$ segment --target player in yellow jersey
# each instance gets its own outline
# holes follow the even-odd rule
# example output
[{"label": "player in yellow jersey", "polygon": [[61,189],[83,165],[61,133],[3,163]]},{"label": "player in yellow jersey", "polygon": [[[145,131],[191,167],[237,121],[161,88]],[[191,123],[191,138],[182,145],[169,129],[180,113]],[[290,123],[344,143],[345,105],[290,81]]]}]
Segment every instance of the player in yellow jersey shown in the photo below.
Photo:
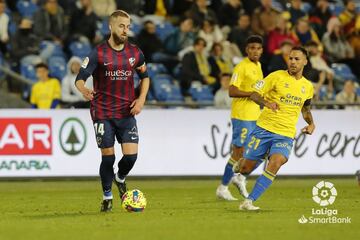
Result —
[{"label": "player in yellow jersey", "polygon": [[225,170],[222,178],[222,182],[218,187],[216,191],[216,196],[221,199],[230,200],[238,200],[232,196],[232,195],[228,189],[228,185],[233,182],[243,196],[247,197],[245,177],[241,174],[234,175],[233,165],[242,158],[245,142],[251,131],[255,128],[257,120],[260,114],[260,106],[254,102],[249,98],[253,91],[253,87],[256,83],[258,81],[263,79],[263,74],[261,69],[261,65],[259,61],[263,51],[263,41],[262,37],[255,35],[248,37],[246,47],[247,57],[242,60],[234,69],[229,90],[229,96],[233,98],[231,109],[232,133],[232,151],[231,156],[225,167]]},{"label": "player in yellow jersey", "polygon": [[35,66],[37,78],[38,78],[38,82],[34,84],[32,88],[30,97],[30,101],[32,105],[32,108],[45,109],[51,109],[58,108],[60,103],[61,95],[61,88],[60,83],[57,79],[53,78],[49,78],[48,74],[49,74],[48,66],[44,63],[40,63]]},{"label": "player in yellow jersey", "polygon": [[258,81],[254,87],[255,92],[250,97],[255,103],[265,106],[256,123],[257,126],[251,134],[246,144],[243,163],[240,167],[240,172],[244,174],[251,172],[256,165],[268,151],[269,156],[269,160],[265,170],[262,175],[258,177],[252,191],[240,206],[240,210],[257,210],[260,208],[253,205],[253,201],[256,201],[272,183],[281,166],[287,162],[292,148],[294,139],[296,132],[296,126],[301,111],[304,120],[309,124],[301,130],[303,133],[312,134],[315,128],[315,126],[310,109],[311,100],[313,96],[314,91],[312,83],[302,76],[304,66],[307,64],[307,53],[305,49],[301,47],[294,47],[290,52],[288,64],[288,70],[282,70],[276,71],[270,74],[263,80]]}]

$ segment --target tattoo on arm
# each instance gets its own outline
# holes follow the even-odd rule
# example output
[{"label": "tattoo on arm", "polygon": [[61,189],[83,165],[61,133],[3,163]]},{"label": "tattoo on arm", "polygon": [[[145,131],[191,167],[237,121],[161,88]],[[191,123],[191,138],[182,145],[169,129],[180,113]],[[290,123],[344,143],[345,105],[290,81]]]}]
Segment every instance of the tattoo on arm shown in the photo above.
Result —
[{"label": "tattoo on arm", "polygon": [[250,99],[254,101],[256,103],[261,106],[264,106],[266,104],[266,100],[258,93],[257,92],[253,92],[250,96]]},{"label": "tattoo on arm", "polygon": [[302,108],[302,114],[305,121],[310,125],[310,124],[314,124],[312,115],[310,110],[310,106],[312,105],[306,105],[305,107],[305,104]]}]

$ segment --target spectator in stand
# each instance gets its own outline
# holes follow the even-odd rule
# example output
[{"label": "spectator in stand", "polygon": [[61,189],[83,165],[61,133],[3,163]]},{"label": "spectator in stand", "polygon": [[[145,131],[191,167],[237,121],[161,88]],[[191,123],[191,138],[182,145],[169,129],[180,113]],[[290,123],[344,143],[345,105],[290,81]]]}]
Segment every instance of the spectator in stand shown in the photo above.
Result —
[{"label": "spectator in stand", "polygon": [[257,8],[254,12],[251,19],[252,29],[255,34],[258,34],[262,36],[267,36],[267,34],[271,31],[275,29],[276,25],[277,18],[279,17],[280,12],[272,7],[272,0],[261,0],[262,6]]},{"label": "spectator in stand", "polygon": [[357,14],[356,9],[356,4],[354,0],[347,0],[346,3],[346,7],[344,11],[338,17],[342,25],[345,35],[347,36],[351,34],[355,31],[355,27]]},{"label": "spectator in stand", "polygon": [[40,45],[40,40],[34,33],[32,27],[32,21],[28,19],[23,18],[20,23],[16,32],[11,39],[11,43],[10,54],[11,58],[17,65],[21,62],[23,64],[36,64],[47,60],[45,55],[41,57],[39,45]]},{"label": "spectator in stand", "polygon": [[301,8],[302,4],[302,0],[291,0],[290,3],[291,4],[289,9],[288,10],[288,11],[290,15],[290,22],[294,25],[296,24],[297,20],[306,16],[306,14]]},{"label": "spectator in stand", "polygon": [[315,41],[311,41],[306,44],[306,48],[309,54],[309,58],[311,66],[317,71],[319,76],[318,76],[314,91],[315,97],[319,97],[319,93],[321,88],[324,84],[327,84],[327,93],[332,94],[334,90],[334,74],[333,70],[329,67],[325,60],[322,58],[318,43],[314,42]]},{"label": "spectator in stand", "polygon": [[[83,96],[77,89],[74,83],[77,75],[79,73],[82,61],[80,58],[76,57],[72,57],[69,61],[67,65],[67,72],[66,76],[62,79],[61,86],[61,93],[63,105],[64,108],[87,108],[90,106],[90,102],[85,100]],[[92,85],[92,77],[90,76],[88,80],[86,82],[87,87],[92,88],[91,83]]]},{"label": "spectator in stand", "polygon": [[182,16],[191,8],[193,4],[193,0],[177,0],[172,4],[174,4],[173,7],[172,11],[174,15],[181,16]]},{"label": "spectator in stand", "polygon": [[232,100],[229,95],[229,89],[231,77],[231,74],[227,73],[225,73],[221,75],[220,82],[221,87],[220,89],[216,91],[214,98],[214,106],[217,108],[226,109],[230,109]]},{"label": "spectator in stand", "polygon": [[223,41],[224,39],[223,33],[222,32],[217,24],[213,21],[209,19],[205,19],[198,34],[198,36],[204,39],[205,39],[207,45],[206,50],[209,53],[214,43],[218,42],[218,43]]},{"label": "spectator in stand", "polygon": [[280,51],[272,56],[268,65],[268,72],[273,72],[279,70],[285,70],[288,68],[288,64],[289,56],[291,50],[294,46],[294,43],[290,40],[287,39],[287,40],[282,41],[280,45]]},{"label": "spectator in stand", "polygon": [[319,44],[321,49],[322,49],[321,43],[317,34],[311,27],[309,24],[308,20],[305,18],[299,18],[292,33],[294,38],[296,42],[294,43],[297,45],[304,45],[308,42],[310,41],[314,41],[318,43]]},{"label": "spectator in stand", "polygon": [[81,7],[75,10],[70,17],[70,23],[69,27],[70,37],[70,41],[76,40],[80,40],[95,44],[97,42],[101,39],[96,39],[96,35],[98,16],[94,13],[92,5],[91,0],[80,0]]},{"label": "spectator in stand", "polygon": [[240,0],[227,0],[227,2],[220,8],[219,13],[219,19],[221,26],[228,26],[233,27],[236,25],[240,15],[244,12],[242,5]]},{"label": "spectator in stand", "polygon": [[116,3],[117,9],[120,9],[125,11],[130,14],[139,15],[141,16],[144,15],[143,10],[143,0],[133,0],[129,1],[120,0],[116,0]]},{"label": "spectator in stand", "polygon": [[61,95],[61,89],[60,84],[58,80],[54,78],[49,78],[49,74],[48,67],[45,63],[40,63],[35,66],[37,78],[38,78],[38,82],[33,85],[31,92],[30,99],[30,103],[32,104],[32,108],[45,109],[51,109],[58,108],[60,103]]},{"label": "spectator in stand", "polygon": [[[211,55],[208,57],[208,61],[210,65],[211,71],[211,76],[217,79],[218,82],[220,82],[220,77],[224,74],[231,74],[233,69],[233,66],[231,60],[227,59],[223,54],[223,47],[221,43],[214,43],[212,48],[211,51]],[[215,86],[215,91],[220,86]]]},{"label": "spectator in stand", "polygon": [[45,0],[43,6],[35,13],[34,18],[34,33],[42,40],[48,40],[53,41],[58,44],[62,45],[67,35],[67,29],[64,12],[62,8],[58,4],[57,0]]},{"label": "spectator in stand", "polygon": [[293,42],[295,42],[296,41],[292,34],[290,30],[290,26],[291,24],[288,20],[287,21],[283,15],[279,15],[275,29],[269,32],[267,44],[267,52],[271,55],[280,51],[280,47],[281,43],[285,40],[289,40]]},{"label": "spectator in stand", "polygon": [[354,30],[349,37],[348,41],[354,50],[356,58],[360,58],[360,13],[356,18],[355,26]]},{"label": "spectator in stand", "polygon": [[217,17],[215,12],[207,6],[207,0],[195,0],[192,6],[189,11],[187,11],[186,15],[191,18],[193,19],[195,28],[199,28],[203,23],[205,19],[210,20],[211,20],[216,23],[218,22]]},{"label": "spectator in stand", "polygon": [[167,36],[164,42],[165,48],[168,53],[175,55],[181,50],[192,46],[194,42],[195,38],[195,34],[193,30],[193,20],[190,18],[183,17],[180,21],[180,25],[171,33]]},{"label": "spectator in stand", "polygon": [[197,81],[210,86],[214,86],[216,84],[216,80],[214,77],[210,76],[211,70],[205,54],[206,42],[203,38],[197,38],[194,43],[194,50],[189,52],[183,57],[182,61],[182,65],[180,75],[180,84],[183,95],[188,95],[188,91],[191,86],[192,82]]},{"label": "spectator in stand", "polygon": [[309,17],[309,21],[312,26],[319,37],[320,38],[322,38],[323,34],[327,31],[326,27],[328,22],[333,15],[330,8],[329,0],[318,0],[316,3],[316,7],[310,12]]},{"label": "spectator in stand", "polygon": [[250,19],[249,15],[245,14],[241,15],[238,20],[237,25],[237,26],[233,28],[232,29],[229,36],[229,41],[236,44],[240,50],[243,56],[246,56],[246,50],[245,52],[246,44],[246,40],[247,40],[249,36],[253,34],[250,25]]},{"label": "spectator in stand", "polygon": [[6,5],[4,0],[0,0],[0,50],[4,56],[7,52],[7,45],[9,41],[8,27],[9,21],[9,17],[5,12]]},{"label": "spectator in stand", "polygon": [[[336,95],[336,98],[335,98],[338,103],[360,103],[360,98],[356,93],[355,83],[351,80],[347,80],[344,84],[343,90]],[[359,106],[346,106],[341,108],[350,109],[354,109],[359,110],[360,108]]]},{"label": "spectator in stand", "polygon": [[91,0],[92,2],[93,9],[96,15],[102,19],[104,19],[111,15],[115,10],[116,12],[116,4],[115,0]]},{"label": "spectator in stand", "polygon": [[145,1],[144,10],[145,14],[155,15],[164,17],[168,16],[172,13],[173,1],[171,0],[147,0]]},{"label": "spectator in stand", "polygon": [[342,30],[340,21],[336,18],[332,18],[328,24],[328,31],[324,35],[322,41],[324,45],[326,55],[329,61],[333,63],[337,63],[341,62],[349,65],[353,72],[356,76],[360,76],[360,70],[359,65],[360,67],[359,59],[355,58],[354,50],[346,39],[344,35]]}]

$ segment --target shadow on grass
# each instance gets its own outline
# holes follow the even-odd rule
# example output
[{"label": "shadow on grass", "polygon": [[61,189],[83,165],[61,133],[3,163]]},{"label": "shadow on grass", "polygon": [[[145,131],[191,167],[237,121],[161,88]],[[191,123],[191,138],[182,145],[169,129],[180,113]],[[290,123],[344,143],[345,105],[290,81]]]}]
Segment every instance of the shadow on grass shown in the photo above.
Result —
[{"label": "shadow on grass", "polygon": [[65,218],[69,218],[87,216],[107,216],[115,214],[115,212],[102,213],[100,212],[86,212],[79,211],[75,212],[68,212],[60,213],[58,212],[50,213],[35,215],[28,215],[24,216],[25,218],[32,219],[48,219]]}]

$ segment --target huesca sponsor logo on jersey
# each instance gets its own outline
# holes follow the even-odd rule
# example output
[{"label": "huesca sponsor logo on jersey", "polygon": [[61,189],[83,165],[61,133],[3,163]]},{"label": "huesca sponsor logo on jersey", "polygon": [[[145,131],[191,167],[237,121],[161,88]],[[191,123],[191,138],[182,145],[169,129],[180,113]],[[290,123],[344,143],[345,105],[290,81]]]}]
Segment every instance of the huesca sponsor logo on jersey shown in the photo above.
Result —
[{"label": "huesca sponsor logo on jersey", "polygon": [[118,70],[114,71],[106,70],[105,72],[105,76],[108,77],[110,77],[110,80],[127,80],[129,76],[133,75],[131,70]]}]

